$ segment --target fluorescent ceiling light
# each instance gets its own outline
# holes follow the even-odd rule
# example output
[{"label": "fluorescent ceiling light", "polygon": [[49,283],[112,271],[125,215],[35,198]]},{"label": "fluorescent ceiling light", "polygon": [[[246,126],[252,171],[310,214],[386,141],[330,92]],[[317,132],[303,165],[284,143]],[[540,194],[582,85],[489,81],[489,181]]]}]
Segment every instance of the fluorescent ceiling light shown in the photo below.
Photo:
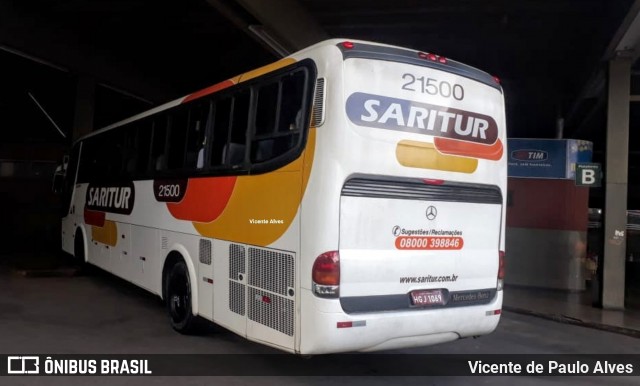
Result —
[{"label": "fluorescent ceiling light", "polygon": [[284,57],[290,54],[290,51],[284,47],[282,43],[281,43],[275,38],[261,25],[249,25],[248,28],[251,33],[252,33],[277,54],[281,57]]}]

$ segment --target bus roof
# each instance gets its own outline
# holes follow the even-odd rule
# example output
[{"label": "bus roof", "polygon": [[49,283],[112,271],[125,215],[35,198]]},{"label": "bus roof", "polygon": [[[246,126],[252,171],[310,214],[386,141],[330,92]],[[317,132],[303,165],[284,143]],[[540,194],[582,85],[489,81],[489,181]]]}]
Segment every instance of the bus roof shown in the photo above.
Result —
[{"label": "bus roof", "polygon": [[344,59],[355,58],[361,58],[391,61],[432,68],[456,74],[480,82],[496,89],[502,93],[502,89],[496,77],[476,68],[433,53],[419,51],[393,46],[357,41],[339,40],[336,44],[341,51]]},{"label": "bus roof", "polygon": [[[489,74],[474,67],[446,58],[446,63],[442,63],[436,60],[430,60],[426,57],[429,53],[391,45],[359,40],[340,38],[336,38],[323,41],[291,54],[286,58],[291,58],[303,56],[308,52],[327,46],[336,46],[342,53],[344,59],[353,58],[361,58],[392,61],[433,68],[452,73],[472,79],[497,89],[502,93],[502,88],[495,78]],[[74,144],[93,136],[128,123],[135,121],[184,103],[189,96],[200,92],[200,91],[176,99],[107,126],[83,136],[76,140]],[[229,81],[224,79],[220,84]]]}]

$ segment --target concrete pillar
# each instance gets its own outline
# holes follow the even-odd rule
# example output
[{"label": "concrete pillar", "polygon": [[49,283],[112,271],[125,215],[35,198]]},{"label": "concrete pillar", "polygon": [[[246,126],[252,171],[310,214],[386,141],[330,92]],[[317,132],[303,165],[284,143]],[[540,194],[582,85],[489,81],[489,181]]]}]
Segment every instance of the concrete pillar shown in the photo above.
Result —
[{"label": "concrete pillar", "polygon": [[624,309],[626,241],[627,205],[628,161],[630,101],[630,72],[632,60],[626,57],[617,57],[609,61],[606,155],[605,188],[604,249],[604,259],[602,263],[602,306],[606,309]]},{"label": "concrete pillar", "polygon": [[88,76],[80,75],[77,80],[73,129],[73,139],[74,141],[80,137],[93,131],[94,114],[95,104],[95,95],[96,83],[94,79]]}]

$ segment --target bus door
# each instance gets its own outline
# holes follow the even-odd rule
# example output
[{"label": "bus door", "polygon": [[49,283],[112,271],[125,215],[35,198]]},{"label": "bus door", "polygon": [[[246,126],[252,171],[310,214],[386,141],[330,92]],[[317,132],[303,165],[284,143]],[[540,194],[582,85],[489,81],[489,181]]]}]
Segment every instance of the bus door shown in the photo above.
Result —
[{"label": "bus door", "polygon": [[77,222],[75,211],[77,210],[73,204],[76,182],[76,177],[80,152],[81,144],[77,144],[72,150],[71,155],[67,164],[62,190],[61,200],[62,234],[62,249],[72,254],[74,247],[73,243],[75,230]]}]

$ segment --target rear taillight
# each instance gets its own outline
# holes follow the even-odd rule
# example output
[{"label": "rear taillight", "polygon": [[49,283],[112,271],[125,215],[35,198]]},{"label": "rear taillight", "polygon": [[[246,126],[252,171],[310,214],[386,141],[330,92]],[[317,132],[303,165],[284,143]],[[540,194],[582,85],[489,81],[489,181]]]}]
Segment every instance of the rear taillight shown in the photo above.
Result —
[{"label": "rear taillight", "polygon": [[497,276],[497,289],[498,291],[502,290],[504,285],[505,267],[505,252],[503,251],[499,251],[499,264]]},{"label": "rear taillight", "polygon": [[438,62],[443,64],[447,64],[447,60],[445,57],[441,56],[431,53],[422,52],[418,52],[418,56],[419,58],[429,60],[434,62]]},{"label": "rear taillight", "polygon": [[340,272],[340,260],[338,251],[330,251],[322,254],[317,257],[313,265],[312,273],[313,291],[316,296],[328,298],[335,298],[339,296]]}]

